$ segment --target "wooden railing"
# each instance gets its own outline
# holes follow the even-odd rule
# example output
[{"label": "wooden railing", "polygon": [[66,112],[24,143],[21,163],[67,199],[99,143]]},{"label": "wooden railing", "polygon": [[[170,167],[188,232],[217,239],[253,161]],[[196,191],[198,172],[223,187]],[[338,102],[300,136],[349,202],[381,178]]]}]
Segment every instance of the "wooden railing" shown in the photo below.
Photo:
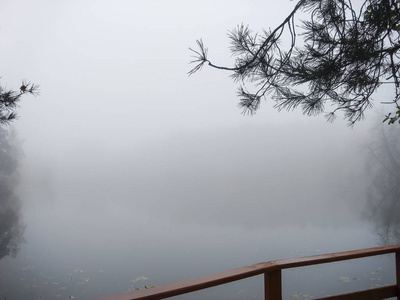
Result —
[{"label": "wooden railing", "polygon": [[282,293],[281,270],[287,269],[334,262],[386,254],[395,253],[396,275],[396,284],[382,287],[329,297],[319,299],[341,300],[354,299],[383,299],[392,297],[396,297],[400,300],[400,245],[387,246],[328,254],[266,262],[201,277],[142,290],[138,290],[118,295],[107,297],[100,300],[133,300],[146,299],[148,300],[161,299],[188,293],[243,279],[257,275],[264,274],[264,289],[265,299],[272,300],[282,300]]}]

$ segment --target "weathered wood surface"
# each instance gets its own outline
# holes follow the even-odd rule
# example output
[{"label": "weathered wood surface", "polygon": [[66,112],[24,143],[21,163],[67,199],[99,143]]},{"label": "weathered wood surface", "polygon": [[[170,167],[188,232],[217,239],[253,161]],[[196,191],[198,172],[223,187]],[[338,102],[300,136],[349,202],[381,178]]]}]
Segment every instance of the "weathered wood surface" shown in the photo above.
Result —
[{"label": "weathered wood surface", "polygon": [[[397,284],[396,295],[400,285],[400,245],[393,245],[389,246],[377,247],[372,248],[342,252],[281,260],[260,263],[223,272],[204,276],[164,285],[154,287],[147,289],[134,291],[118,295],[110,296],[100,300],[136,300],[145,299],[149,300],[166,298],[196,291],[262,274],[273,273],[276,275],[280,274],[280,270],[286,269],[340,261],[392,253],[396,253]],[[281,284],[279,286],[268,284],[265,288],[265,292],[275,296],[276,290],[281,292]],[[392,287],[378,292],[387,292],[392,293]],[[276,277],[272,276],[275,283],[281,282]],[[345,299],[362,299],[360,298],[342,298]],[[328,299],[342,299],[340,298],[325,298]],[[273,285],[276,289],[270,290]],[[265,275],[268,279],[272,277]]]}]

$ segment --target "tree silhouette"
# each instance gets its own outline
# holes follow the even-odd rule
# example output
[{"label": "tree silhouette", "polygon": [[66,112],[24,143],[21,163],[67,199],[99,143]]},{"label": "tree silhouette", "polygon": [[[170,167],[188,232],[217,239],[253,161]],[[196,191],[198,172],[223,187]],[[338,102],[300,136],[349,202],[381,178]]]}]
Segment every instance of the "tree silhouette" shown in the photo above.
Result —
[{"label": "tree silhouette", "polygon": [[23,240],[24,225],[22,223],[20,213],[20,202],[15,193],[15,189],[18,182],[18,162],[21,152],[21,146],[14,131],[3,128],[17,118],[16,109],[21,98],[24,94],[38,95],[39,91],[39,86],[23,80],[18,91],[10,90],[0,86],[0,259],[8,255],[15,257],[19,249],[19,245]]},{"label": "tree silhouette", "polygon": [[21,154],[21,145],[16,136],[14,131],[5,129],[0,127],[0,259],[8,255],[15,256],[19,250],[19,246],[23,239],[24,226],[22,223],[20,213],[20,202],[14,191],[19,179],[17,170],[19,158]]},{"label": "tree silhouette", "polygon": [[0,87],[0,126],[3,125],[8,124],[17,117],[16,111],[15,111],[22,96],[26,94],[31,94],[35,96],[39,94],[39,86],[23,80],[18,92],[14,90],[9,90],[1,86]]},{"label": "tree silhouette", "polygon": [[377,231],[383,244],[400,243],[400,220],[398,217],[400,213],[400,129],[398,126],[384,127],[380,126],[371,133],[373,141],[369,146],[368,173],[371,177],[371,184],[369,185],[366,217],[371,218],[375,223]]},{"label": "tree silhouette", "polygon": [[[254,114],[260,107],[261,99],[270,94],[275,101],[274,108],[291,110],[300,107],[305,115],[317,115],[323,113],[330,122],[337,118],[337,112],[341,111],[350,125],[362,119],[366,110],[372,107],[374,93],[384,84],[391,84],[394,88],[394,96],[381,102],[393,105],[394,113],[386,116],[385,121],[393,123],[399,120],[400,112],[399,54],[400,44],[400,0],[365,0],[357,10],[350,0],[302,0],[297,2],[291,13],[274,29],[264,30],[262,34],[253,34],[248,27],[241,25],[228,33],[231,44],[230,50],[235,58],[234,66],[230,67],[216,65],[208,59],[208,51],[201,39],[197,40],[198,50],[189,49],[194,53],[194,67],[189,71],[189,75],[196,73],[206,64],[214,68],[230,71],[233,79],[240,85],[238,90],[239,104],[245,114]],[[308,13],[309,19],[301,21],[301,30],[296,25],[296,15],[302,11]],[[334,107],[326,113],[325,107],[328,102]],[[286,36],[290,41],[288,48],[283,47]],[[298,36],[303,38],[300,42]]]}]

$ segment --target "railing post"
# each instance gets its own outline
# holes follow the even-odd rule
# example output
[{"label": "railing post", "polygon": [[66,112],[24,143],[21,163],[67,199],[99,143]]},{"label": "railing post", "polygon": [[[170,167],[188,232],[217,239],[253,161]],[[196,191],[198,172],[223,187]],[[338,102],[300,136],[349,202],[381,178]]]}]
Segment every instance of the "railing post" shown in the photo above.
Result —
[{"label": "railing post", "polygon": [[275,270],[275,271],[264,273],[264,284],[265,296],[265,300],[282,300],[282,291],[281,274],[281,270]]},{"label": "railing post", "polygon": [[396,262],[396,277],[397,295],[397,299],[400,300],[400,252],[395,252]]}]

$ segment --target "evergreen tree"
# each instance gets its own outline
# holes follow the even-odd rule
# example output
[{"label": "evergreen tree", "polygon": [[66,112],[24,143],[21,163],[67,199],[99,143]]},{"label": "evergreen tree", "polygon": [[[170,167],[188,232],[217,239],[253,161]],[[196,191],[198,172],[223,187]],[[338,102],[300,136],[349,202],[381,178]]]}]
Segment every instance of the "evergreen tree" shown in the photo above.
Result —
[{"label": "evergreen tree", "polygon": [[[400,67],[399,60],[400,38],[400,0],[364,0],[357,9],[350,0],[299,0],[292,11],[276,29],[265,30],[261,35],[253,34],[249,28],[242,25],[229,32],[231,44],[230,50],[235,58],[234,66],[230,67],[216,65],[208,59],[208,50],[201,40],[197,40],[198,50],[189,49],[196,55],[192,63],[196,64],[188,74],[194,74],[206,64],[214,68],[230,71],[232,77],[240,86],[238,92],[240,100],[239,105],[245,114],[253,114],[259,109],[261,99],[270,94],[275,101],[275,107],[279,110],[285,109],[290,110],[300,107],[305,115],[315,115],[324,113],[329,121],[333,121],[337,116],[337,112],[342,111],[350,126],[362,119],[366,110],[372,107],[374,93],[384,84],[393,86],[393,97],[389,99],[382,99],[382,103],[393,105],[393,112],[384,119],[389,123],[400,122]],[[309,19],[301,21],[301,30],[296,25],[297,16],[300,11],[308,12]],[[282,46],[285,37],[289,37],[290,43],[286,49]],[[326,103],[332,104],[332,111],[325,112]],[[252,91],[247,88],[250,84]]]},{"label": "evergreen tree", "polygon": [[16,136],[15,131],[4,127],[17,117],[16,109],[21,98],[24,94],[38,95],[40,86],[23,81],[18,91],[6,89],[0,85],[0,259],[8,255],[15,257],[18,252],[20,243],[24,241],[23,236],[25,227],[22,222],[20,214],[20,202],[15,192],[19,177],[18,174],[18,164],[21,153],[21,145]]},{"label": "evergreen tree", "polygon": [[31,94],[36,96],[39,92],[39,86],[22,80],[22,84],[18,91],[12,90],[8,90],[1,86],[0,87],[0,126],[3,125],[8,124],[17,117],[16,111],[15,111],[21,98],[25,94]]},{"label": "evergreen tree", "polygon": [[400,220],[398,217],[400,213],[400,127],[397,126],[387,127],[380,126],[371,131],[371,141],[369,147],[368,170],[371,180],[368,190],[366,217],[371,218],[374,222],[382,242],[385,244],[399,243],[400,239]]}]

